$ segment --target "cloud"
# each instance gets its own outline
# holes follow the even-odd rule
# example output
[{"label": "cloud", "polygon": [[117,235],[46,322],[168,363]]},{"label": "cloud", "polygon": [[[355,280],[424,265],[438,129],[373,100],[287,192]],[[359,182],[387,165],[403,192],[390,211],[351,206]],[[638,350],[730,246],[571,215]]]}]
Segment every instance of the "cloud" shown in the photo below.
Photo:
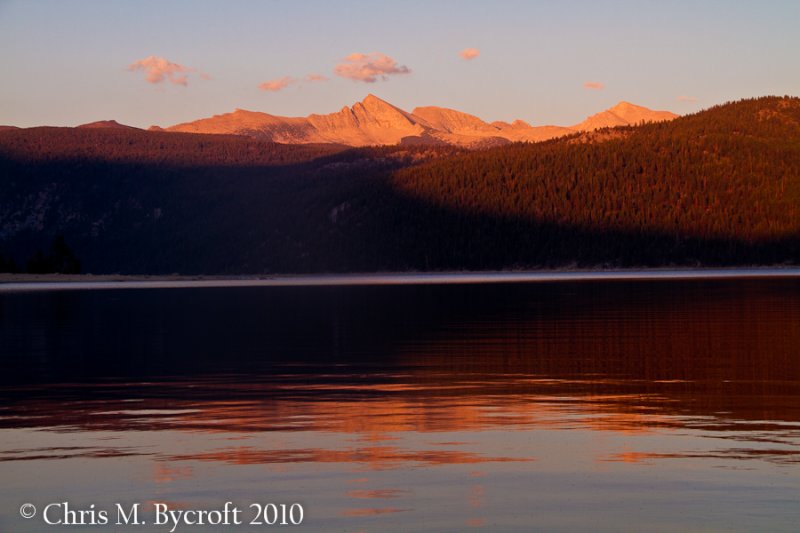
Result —
[{"label": "cloud", "polygon": [[257,86],[258,88],[265,91],[277,92],[282,90],[292,84],[296,83],[297,80],[289,76],[284,76],[284,77],[276,79],[263,82]]},{"label": "cloud", "polygon": [[586,89],[593,90],[603,90],[605,86],[602,82],[596,82],[591,81],[583,83],[583,87]]},{"label": "cloud", "polygon": [[189,74],[197,73],[203,79],[212,79],[209,75],[198,71],[196,68],[186,66],[171,62],[164,58],[152,55],[137,61],[128,66],[128,70],[133,72],[141,70],[145,72],[146,76],[146,81],[152,84],[158,84],[166,80],[175,85],[187,86],[188,82]]},{"label": "cloud", "polygon": [[285,76],[277,79],[265,81],[258,85],[259,89],[264,91],[277,92],[282,90],[293,84],[308,83],[312,83],[328,81],[327,77],[317,74],[310,74],[300,79],[289,76]]},{"label": "cloud", "polygon": [[480,51],[475,48],[467,48],[458,53],[463,59],[467,60],[471,60],[476,58],[480,55]]},{"label": "cloud", "polygon": [[676,100],[682,102],[693,103],[698,101],[698,98],[693,96],[692,96],[681,95],[676,97]]},{"label": "cloud", "polygon": [[336,65],[334,71],[336,75],[358,81],[369,83],[373,83],[380,79],[386,81],[390,75],[403,74],[407,74],[411,72],[409,68],[402,65],[398,65],[396,61],[390,57],[378,52],[368,54],[354,53],[347,56],[342,63]]}]

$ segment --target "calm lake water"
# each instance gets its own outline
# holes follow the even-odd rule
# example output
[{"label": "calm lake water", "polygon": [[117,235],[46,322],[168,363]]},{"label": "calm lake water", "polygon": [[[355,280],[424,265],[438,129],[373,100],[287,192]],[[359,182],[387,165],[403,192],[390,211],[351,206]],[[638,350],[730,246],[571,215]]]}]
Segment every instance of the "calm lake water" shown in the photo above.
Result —
[{"label": "calm lake water", "polygon": [[[154,501],[176,509],[219,509],[229,500],[242,509],[245,523],[251,518],[250,503],[303,504],[303,531],[626,530],[671,531],[797,531],[800,527],[800,279],[610,280],[458,285],[247,287],[19,292],[0,293],[0,531],[169,531],[172,526],[152,526]],[[75,509],[108,509],[140,502],[147,526],[47,526],[40,516],[47,503],[67,501]],[[209,527],[179,525],[176,531],[262,531],[267,526]],[[37,506],[37,516],[25,520],[18,511],[25,502]]]}]

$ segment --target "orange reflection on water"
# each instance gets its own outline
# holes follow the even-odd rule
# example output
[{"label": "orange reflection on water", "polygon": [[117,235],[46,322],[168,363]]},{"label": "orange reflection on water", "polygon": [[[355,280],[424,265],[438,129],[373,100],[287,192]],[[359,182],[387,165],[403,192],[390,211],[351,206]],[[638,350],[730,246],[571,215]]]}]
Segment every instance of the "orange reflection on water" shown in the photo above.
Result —
[{"label": "orange reflection on water", "polygon": [[[346,400],[351,378],[345,375],[324,387],[319,383],[313,395],[304,396],[302,389],[291,394],[271,392],[270,382],[223,379],[186,389],[181,381],[122,388],[127,395],[136,390],[140,395],[133,410],[128,399],[115,397],[115,390],[99,385],[94,394],[110,396],[104,400],[62,401],[67,391],[48,390],[56,399],[45,397],[5,406],[0,426],[52,429],[59,432],[109,432],[132,435],[160,430],[215,435],[213,447],[190,452],[173,448],[168,439],[156,454],[165,460],[220,462],[231,464],[267,464],[279,469],[295,463],[352,463],[368,470],[396,469],[404,466],[517,462],[534,460],[537,448],[519,450],[513,455],[486,451],[475,436],[486,431],[522,432],[531,431],[590,431],[625,438],[683,433],[687,431],[712,432],[717,439],[731,440],[731,446],[713,454],[706,450],[667,451],[685,457],[760,459],[784,464],[796,458],[780,448],[795,445],[800,423],[797,383],[660,381],[604,379],[556,380],[501,374],[476,379],[475,375],[439,374],[438,383],[425,374],[416,387],[395,387],[390,394]],[[0,461],[151,455],[153,450],[103,441],[83,446],[41,446],[40,442],[0,449]],[[191,469],[157,466],[152,478],[160,484],[192,477]],[[641,456],[624,449],[603,457],[602,462],[638,462],[663,456]],[[338,436],[338,442],[319,445],[302,437],[306,434]],[[398,381],[417,378],[405,374],[383,378]],[[740,451],[753,445],[752,454]],[[249,443],[241,446],[229,446],[234,442]],[[277,381],[295,378],[274,376]],[[767,442],[776,444],[763,452]],[[208,396],[226,395],[224,400]]]},{"label": "orange reflection on water", "polygon": [[[85,460],[114,457],[113,465],[128,466],[149,497],[179,502],[196,497],[196,485],[278,492],[325,503],[329,520],[339,520],[338,531],[387,515],[386,521],[446,515],[454,529],[512,524],[511,508],[524,520],[546,512],[551,500],[587,505],[615,498],[635,514],[652,489],[650,480],[688,480],[654,489],[667,503],[694,484],[706,498],[720,468],[753,472],[761,477],[730,477],[719,494],[739,491],[742,479],[761,490],[765,478],[796,488],[800,447],[800,299],[790,286],[753,291],[745,288],[674,292],[665,288],[654,298],[640,298],[638,289],[572,301],[583,290],[552,290],[509,298],[509,306],[486,297],[465,312],[450,309],[443,319],[430,312],[419,322],[357,346],[368,354],[354,364],[258,366],[259,353],[252,356],[253,372],[225,367],[186,376],[118,379],[4,387],[0,401],[0,466],[25,484],[23,469],[47,467],[85,474],[87,461],[100,476],[111,462]],[[277,351],[265,335],[265,358]],[[432,500],[447,502],[441,509],[430,509]],[[719,506],[731,503],[720,496]]]},{"label": "orange reflection on water", "polygon": [[165,484],[180,480],[190,479],[194,476],[194,472],[192,466],[175,466],[169,465],[163,462],[155,462],[153,465],[153,472],[152,476],[153,480],[156,484]]},{"label": "orange reflection on water", "polygon": [[352,490],[345,493],[349,497],[359,499],[383,499],[396,498],[409,491],[398,489],[376,489],[374,490]]},{"label": "orange reflection on water", "polygon": [[360,517],[380,515],[410,511],[412,509],[394,508],[358,508],[354,509],[345,509],[340,515],[348,517]]},{"label": "orange reflection on water", "polygon": [[412,466],[432,466],[448,464],[466,464],[512,462],[531,462],[534,458],[524,457],[486,456],[475,453],[447,450],[416,450],[385,446],[377,446],[335,450],[314,448],[273,450],[249,447],[221,448],[213,451],[194,454],[173,455],[167,459],[173,461],[210,461],[241,465],[277,463],[359,463],[369,470],[393,469]]},{"label": "orange reflection on water", "polygon": [[644,463],[662,459],[707,459],[740,460],[763,459],[778,464],[793,465],[800,464],[800,451],[796,447],[792,449],[780,449],[734,448],[705,451],[692,451],[676,453],[648,452],[636,452],[632,451],[615,454],[600,458],[599,460],[609,462]]}]

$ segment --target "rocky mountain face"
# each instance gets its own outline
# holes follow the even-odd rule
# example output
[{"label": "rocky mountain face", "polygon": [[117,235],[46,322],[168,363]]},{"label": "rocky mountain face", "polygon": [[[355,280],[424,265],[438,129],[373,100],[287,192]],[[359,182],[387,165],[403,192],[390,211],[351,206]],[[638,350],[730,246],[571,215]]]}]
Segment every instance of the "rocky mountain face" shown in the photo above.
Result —
[{"label": "rocky mountain face", "polygon": [[[475,116],[452,109],[432,106],[415,108],[410,114],[371,94],[362,101],[333,113],[325,115],[312,114],[307,117],[285,117],[238,109],[233,112],[168,127],[165,131],[213,134],[239,134],[275,142],[291,144],[330,143],[354,146],[412,144],[447,144],[470,148],[477,148],[507,144],[513,142],[537,142],[583,131],[591,131],[600,128],[674,119],[679,115],[664,111],[655,111],[623,101],[612,108],[597,114],[572,127],[554,126],[533,126],[521,120],[510,123],[500,121],[488,123]],[[162,130],[154,125],[153,130]]]},{"label": "rocky mountain face", "polygon": [[[278,144],[246,136],[156,132],[111,127],[79,128],[42,127],[0,131],[0,256],[24,269],[39,249],[47,255],[55,236],[63,235],[86,272],[154,274],[230,274],[493,270],[529,268],[673,266],[800,265],[800,97],[765,97],[721,105],[668,122],[614,130],[602,130],[541,143],[519,144],[472,151],[449,145],[396,145],[353,148],[331,144]],[[466,138],[492,140],[498,131],[510,134],[535,130],[523,122],[487,124],[468,115],[441,109],[416,109],[411,113],[363,102],[332,116],[298,119],[304,130],[322,140],[324,129],[360,125],[351,140],[397,142],[406,132],[418,139]],[[266,123],[287,136],[294,124],[255,114],[255,129]],[[385,128],[401,132],[384,138]]]},{"label": "rocky mountain face", "polygon": [[572,130],[579,131],[592,131],[603,128],[638,124],[648,122],[669,121],[679,116],[668,111],[655,111],[645,107],[639,106],[623,101],[611,108],[591,116],[582,122],[571,127]]}]

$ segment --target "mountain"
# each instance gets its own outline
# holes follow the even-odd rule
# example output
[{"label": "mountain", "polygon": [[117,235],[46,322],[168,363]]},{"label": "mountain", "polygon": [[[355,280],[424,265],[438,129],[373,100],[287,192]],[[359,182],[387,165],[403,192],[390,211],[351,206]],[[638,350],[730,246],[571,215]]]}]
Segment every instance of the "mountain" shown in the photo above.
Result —
[{"label": "mountain", "polygon": [[509,142],[536,142],[575,133],[572,129],[556,126],[545,126],[533,127],[529,124],[521,120],[517,120],[510,124],[499,121],[491,123],[487,123],[475,116],[455,110],[440,107],[431,106],[414,108],[413,116],[422,118],[436,130],[432,135],[447,143],[468,147],[479,147],[493,141],[500,146]]},{"label": "mountain", "polygon": [[[400,170],[393,175],[392,187],[400,195],[451,213],[487,219],[511,232],[505,235],[483,229],[484,233],[459,228],[458,222],[445,231],[443,221],[420,220],[421,224],[438,229],[427,236],[432,241],[437,230],[449,236],[438,243],[467,259],[462,247],[485,257],[504,257],[506,263],[521,255],[547,263],[555,256],[572,255],[578,263],[591,256],[601,263],[611,257],[624,258],[623,264],[684,262],[706,264],[730,264],[731,259],[763,264],[778,262],[800,263],[800,97],[765,97],[722,105],[686,117],[632,127],[616,135],[590,135],[536,144],[507,146],[480,152],[471,152]],[[634,105],[612,107],[616,116],[630,121],[646,116]],[[515,231],[513,226],[537,228],[538,234]],[[587,236],[594,233],[599,240],[592,242]],[[444,252],[436,261],[447,261]]]},{"label": "mountain", "polygon": [[[323,115],[312,114],[307,117],[285,117],[238,109],[234,112],[167,127],[165,131],[210,134],[232,134],[245,135],[268,141],[291,144],[328,143],[356,146],[410,144],[446,144],[470,148],[482,148],[517,142],[537,142],[583,131],[618,125],[628,125],[651,121],[669,120],[678,116],[672,113],[652,110],[623,102],[571,128],[559,126],[532,126],[523,121],[488,123],[475,116],[452,109],[432,106],[418,107],[409,113],[371,94],[362,101],[334,113]],[[152,130],[163,130],[152,126]]]},{"label": "mountain", "polygon": [[404,137],[421,135],[429,129],[412,116],[370,94],[363,101],[326,116],[313,114],[306,117],[283,117],[238,109],[230,113],[168,127],[165,131],[210,134],[232,134],[245,135],[263,140],[288,144],[329,143],[354,146],[398,144]]},{"label": "mountain", "polygon": [[114,120],[103,120],[80,125],[76,128],[91,129],[129,129],[136,130],[140,129],[132,126],[121,124]]},{"label": "mountain", "polygon": [[354,146],[399,144],[405,137],[420,137],[431,130],[431,126],[424,121],[370,94],[361,102],[354,104],[351,108],[345,107],[337,113],[325,115],[311,115],[306,119],[319,134],[330,142]]},{"label": "mountain", "polygon": [[[409,113],[369,93],[362,101],[331,114],[312,114],[306,117],[284,117],[260,112],[236,109],[232,112],[166,127],[150,126],[150,131],[208,134],[243,135],[264,141],[288,144],[333,144],[351,147],[401,145],[447,145],[473,149],[500,146],[515,142],[537,142],[607,127],[634,125],[644,122],[671,120],[679,116],[666,111],[655,111],[622,101],[612,108],[592,116],[572,127],[547,125],[535,127],[520,119],[511,123],[500,121],[488,123],[473,115],[452,109],[434,106],[417,107]],[[139,130],[110,119],[79,125],[78,129],[100,129]],[[19,129],[12,126],[0,126],[0,130]]]},{"label": "mountain", "polygon": [[[493,269],[576,266],[760,265],[800,263],[800,98],[769,97],[730,103],[669,121],[630,127],[610,135],[601,133],[473,151],[444,144],[399,145],[351,148],[329,144],[278,144],[246,136],[159,132],[111,128],[34,128],[0,131],[0,254],[23,268],[37,249],[47,250],[56,235],[63,234],[86,271],[97,273],[193,273],[218,274]],[[348,123],[374,121],[357,135],[383,133],[382,120],[423,135],[460,135],[489,140],[492,131],[468,116],[429,110],[411,114],[379,104],[380,113],[370,105],[347,110],[337,118]],[[525,123],[494,123],[497,129],[532,129]],[[342,128],[331,118],[332,129]]]},{"label": "mountain", "polygon": [[571,127],[572,130],[579,131],[591,131],[603,128],[632,125],[649,122],[669,121],[679,117],[675,114],[667,111],[655,111],[623,101],[611,108],[591,116],[582,122]]}]

